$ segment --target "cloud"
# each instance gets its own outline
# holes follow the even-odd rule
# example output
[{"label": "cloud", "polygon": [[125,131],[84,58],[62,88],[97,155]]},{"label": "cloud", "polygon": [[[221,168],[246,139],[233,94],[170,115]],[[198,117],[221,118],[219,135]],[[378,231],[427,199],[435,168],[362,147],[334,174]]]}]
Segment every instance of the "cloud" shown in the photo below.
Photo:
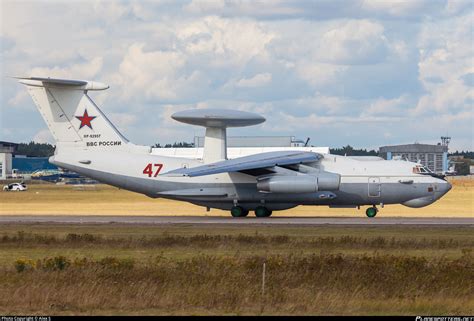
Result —
[{"label": "cloud", "polygon": [[205,0],[192,0],[190,3],[184,6],[184,10],[192,14],[203,15],[221,15],[226,17],[233,16],[247,16],[264,18],[283,17],[289,17],[304,14],[304,7],[302,7],[297,3],[293,5],[284,1],[273,0],[273,1],[264,0],[264,1],[220,0],[211,1]]},{"label": "cloud", "polygon": [[459,78],[464,82],[464,84],[467,86],[474,87],[474,72],[470,72],[472,73],[467,73],[464,75]]},{"label": "cloud", "polygon": [[[419,69],[419,78],[426,91],[419,101],[414,111],[415,116],[437,112],[448,113],[468,109],[472,110],[472,102],[474,98],[474,89],[464,80],[465,75],[474,72],[472,61],[474,54],[474,48],[468,39],[472,38],[472,14],[454,18],[442,23],[436,22],[426,24],[420,34],[418,46],[420,54]],[[434,83],[432,79],[438,79]]]},{"label": "cloud", "polygon": [[459,14],[470,9],[472,10],[472,1],[470,0],[448,0],[446,3],[445,9],[448,14],[453,15]]},{"label": "cloud", "polygon": [[337,27],[326,32],[321,39],[318,52],[316,56],[322,61],[338,64],[360,64],[377,63],[381,61],[385,58],[387,52],[387,48],[386,44],[387,40],[384,35],[384,27],[379,23],[366,20],[352,20],[344,23]]},{"label": "cloud", "polygon": [[30,76],[37,77],[63,78],[76,79],[94,79],[97,74],[101,71],[103,64],[103,57],[95,57],[89,61],[82,63],[74,64],[70,66],[64,67],[55,66],[53,67],[37,67],[33,68],[30,72]]},{"label": "cloud", "polygon": [[101,17],[102,21],[104,21],[108,24],[112,24],[118,21],[127,14],[131,12],[132,8],[123,3],[115,1],[96,1],[92,3],[92,10],[96,15]]},{"label": "cloud", "polygon": [[[174,30],[170,37],[170,47],[166,50],[153,48],[143,42],[130,44],[119,66],[119,71],[113,75],[111,83],[122,88],[120,98],[124,101],[140,101],[142,97],[148,101],[156,99],[162,102],[171,102],[180,103],[192,101],[196,102],[211,95],[226,96],[226,90],[223,86],[236,76],[230,73],[256,61],[264,64],[269,58],[266,46],[272,39],[273,35],[263,30],[259,24],[252,21],[223,19],[218,17],[211,16],[191,21],[173,22],[167,27],[173,27]],[[271,80],[271,74],[263,73],[253,80],[241,78],[242,82],[236,81],[236,87],[258,87]],[[161,25],[153,25],[151,29],[163,30]],[[219,87],[223,87],[223,91],[219,91]]]},{"label": "cloud", "polygon": [[323,0],[316,1],[298,0],[289,1],[269,0],[258,1],[248,0],[192,0],[191,2],[183,6],[184,11],[193,15],[219,15],[225,17],[250,17],[263,20],[293,19],[322,20],[353,18],[403,19],[420,20],[427,16],[441,16],[445,14],[455,14],[467,7],[469,0],[397,0]]},{"label": "cloud", "polygon": [[164,99],[164,100],[177,98],[178,80],[179,77],[178,72],[184,65],[186,61],[186,57],[181,53],[174,51],[144,51],[145,43],[135,43],[129,47],[126,54],[119,67],[119,72],[113,78],[113,83],[120,86],[122,90],[121,96],[126,99],[138,94],[144,95],[148,98]]},{"label": "cloud", "polygon": [[38,132],[37,132],[33,138],[33,141],[39,143],[44,143],[55,144],[54,138],[48,129],[43,129]]},{"label": "cloud", "polygon": [[262,73],[254,76],[250,78],[243,78],[238,81],[237,80],[236,86],[239,87],[258,87],[267,85],[270,83],[272,79],[272,75],[269,73]]},{"label": "cloud", "polygon": [[401,0],[392,0],[388,1],[382,0],[364,0],[361,5],[361,9],[367,12],[372,13],[385,14],[394,17],[405,17],[403,18],[416,17],[422,15],[432,14],[442,9],[444,1],[442,0],[415,0],[411,1]]},{"label": "cloud", "polygon": [[362,124],[370,123],[381,124],[389,122],[398,122],[403,119],[400,117],[368,116],[347,117],[335,116],[321,116],[315,113],[301,117],[296,117],[292,115],[284,113],[280,113],[281,119],[285,124],[286,126],[291,128],[294,130],[298,128],[304,128],[308,129],[316,127],[328,128],[326,127],[331,126],[336,126],[340,128],[350,126],[353,124]]},{"label": "cloud", "polygon": [[24,104],[30,97],[28,94],[29,93],[25,90],[20,90],[22,91],[18,91],[12,98],[8,100],[8,105],[17,106]]},{"label": "cloud", "polygon": [[[342,0],[304,1],[259,1],[235,0],[182,2],[162,0],[151,2],[126,1],[46,2],[2,2],[1,97],[0,111],[2,140],[27,141],[45,129],[40,114],[31,111],[34,106],[22,87],[5,76],[27,75],[91,79],[111,84],[111,89],[91,95],[131,141],[146,144],[191,140],[194,134],[202,134],[202,129],[173,122],[168,117],[175,111],[194,108],[232,108],[263,113],[268,122],[251,130],[254,135],[275,134],[314,138],[313,143],[340,146],[348,143],[364,147],[418,140],[431,140],[447,132],[462,146],[472,146],[473,67],[472,24],[473,9],[470,1],[433,0],[411,1]],[[248,135],[248,129],[233,129],[232,134]],[[420,118],[425,126],[420,130]]]},{"label": "cloud", "polygon": [[111,122],[115,124],[119,128],[125,128],[125,129],[137,123],[137,116],[133,114],[115,113],[107,113],[111,116],[109,117],[111,121]]},{"label": "cloud", "polygon": [[391,99],[387,99],[381,98],[371,102],[367,109],[364,110],[362,114],[364,116],[373,116],[377,115],[394,116],[398,116],[400,117],[405,115],[407,110],[410,106],[409,98],[406,94],[402,96],[397,98]]},{"label": "cloud", "polygon": [[183,45],[187,53],[194,55],[212,55],[213,59],[212,64],[221,66],[230,64],[241,65],[246,63],[251,59],[266,59],[266,47],[273,38],[274,35],[266,31],[257,23],[253,21],[236,19],[225,19],[215,16],[208,16],[185,25],[181,25],[177,31],[177,38]]}]

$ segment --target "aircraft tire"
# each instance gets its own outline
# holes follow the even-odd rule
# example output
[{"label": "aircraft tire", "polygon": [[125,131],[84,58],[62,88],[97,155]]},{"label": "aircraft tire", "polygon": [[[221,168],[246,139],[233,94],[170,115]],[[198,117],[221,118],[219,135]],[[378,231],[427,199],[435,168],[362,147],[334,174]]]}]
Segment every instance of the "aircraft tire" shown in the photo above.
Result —
[{"label": "aircraft tire", "polygon": [[272,212],[265,207],[261,206],[260,206],[255,209],[255,213],[256,217],[267,217],[271,216]]},{"label": "aircraft tire", "polygon": [[249,211],[242,208],[243,207],[237,206],[233,206],[231,210],[231,215],[234,217],[246,217],[248,215]]},{"label": "aircraft tire", "polygon": [[366,213],[367,217],[371,218],[375,217],[378,211],[376,207],[369,207],[368,209],[367,207]]}]

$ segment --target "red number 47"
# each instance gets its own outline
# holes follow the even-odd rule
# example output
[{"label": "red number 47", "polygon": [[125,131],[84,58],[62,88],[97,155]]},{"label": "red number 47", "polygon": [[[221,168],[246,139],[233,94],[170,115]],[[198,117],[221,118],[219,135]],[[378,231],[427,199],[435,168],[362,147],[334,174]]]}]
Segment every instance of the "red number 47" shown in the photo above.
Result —
[{"label": "red number 47", "polygon": [[[144,168],[143,173],[144,174],[148,175],[148,177],[152,177],[153,174],[153,177],[157,177],[163,166],[163,164],[152,164],[150,163]],[[157,167],[156,168],[156,170],[154,174],[153,173],[153,166]]]}]

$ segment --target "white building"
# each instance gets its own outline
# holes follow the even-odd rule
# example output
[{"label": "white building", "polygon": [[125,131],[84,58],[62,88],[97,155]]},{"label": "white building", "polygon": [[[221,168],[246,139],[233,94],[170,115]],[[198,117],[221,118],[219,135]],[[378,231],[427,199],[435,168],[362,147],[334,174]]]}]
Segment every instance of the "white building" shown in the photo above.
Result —
[{"label": "white building", "polygon": [[[231,148],[234,147],[306,147],[305,141],[297,139],[293,136],[227,136],[227,147]],[[194,147],[204,147],[204,137],[198,136],[194,136]]]},{"label": "white building", "polygon": [[427,167],[432,171],[440,174],[445,173],[448,169],[448,146],[439,144],[437,145],[432,145],[415,143],[413,144],[386,146],[380,147],[379,152],[380,156],[388,160],[396,158],[399,158],[413,162],[418,162]]},{"label": "white building", "polygon": [[2,141],[0,141],[0,179],[5,179],[12,174],[12,156],[15,151],[16,151],[17,145],[18,144]]}]

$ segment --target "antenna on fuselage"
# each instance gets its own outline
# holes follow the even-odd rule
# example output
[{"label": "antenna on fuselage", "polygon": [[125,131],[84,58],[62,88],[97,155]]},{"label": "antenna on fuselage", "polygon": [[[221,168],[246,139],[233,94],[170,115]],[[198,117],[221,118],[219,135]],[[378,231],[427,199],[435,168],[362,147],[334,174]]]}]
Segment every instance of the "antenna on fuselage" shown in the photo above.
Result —
[{"label": "antenna on fuselage", "polygon": [[244,127],[259,124],[265,121],[265,118],[257,114],[235,110],[211,109],[195,109],[176,113],[171,116],[174,120],[189,124],[201,126],[206,128],[203,157],[204,163],[211,163],[227,159],[227,144],[226,129],[229,127]]},{"label": "antenna on fuselage", "polygon": [[305,141],[304,147],[307,147],[310,140],[310,137],[307,137],[306,142]]}]

